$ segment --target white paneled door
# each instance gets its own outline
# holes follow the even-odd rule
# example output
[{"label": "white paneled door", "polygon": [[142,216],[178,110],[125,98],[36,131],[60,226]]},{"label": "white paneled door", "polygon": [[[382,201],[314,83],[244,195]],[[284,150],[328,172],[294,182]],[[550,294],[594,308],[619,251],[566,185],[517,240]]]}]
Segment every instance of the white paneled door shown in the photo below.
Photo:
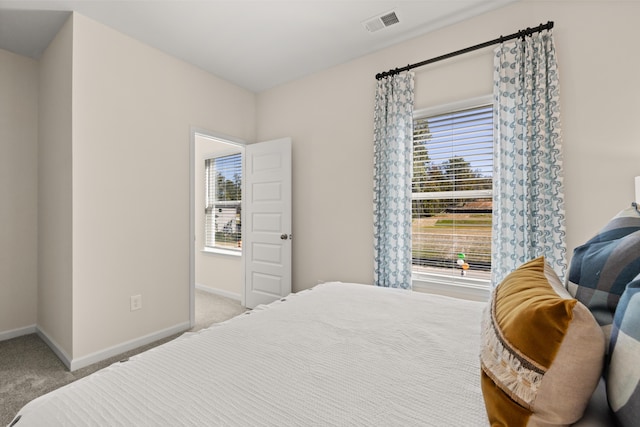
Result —
[{"label": "white paneled door", "polygon": [[292,252],[291,199],[292,195],[291,176],[291,138],[286,138],[247,145],[245,151],[245,184],[243,225],[244,279],[245,288],[243,304],[250,309],[260,304],[267,304],[291,293],[291,256]]}]

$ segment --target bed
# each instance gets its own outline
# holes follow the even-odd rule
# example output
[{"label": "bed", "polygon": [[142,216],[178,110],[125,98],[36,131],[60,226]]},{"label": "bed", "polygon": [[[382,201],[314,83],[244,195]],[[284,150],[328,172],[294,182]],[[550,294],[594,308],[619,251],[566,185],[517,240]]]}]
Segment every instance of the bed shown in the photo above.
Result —
[{"label": "bed", "polygon": [[[487,304],[442,296],[360,284],[333,282],[302,291],[224,322],[194,333],[187,333],[172,341],[115,364],[34,400],[23,407],[13,420],[13,426],[309,426],[489,426],[481,389],[479,352],[481,323]],[[610,424],[604,389],[599,386],[580,426],[601,426]]]},{"label": "bed", "polygon": [[480,384],[478,354],[480,319],[485,303],[461,300],[435,295],[356,284],[334,282],[319,285],[198,332],[185,334],[177,339],[109,367],[36,399],[23,407],[12,423],[16,426],[156,426],[160,425],[257,426],[482,426],[487,424]]}]

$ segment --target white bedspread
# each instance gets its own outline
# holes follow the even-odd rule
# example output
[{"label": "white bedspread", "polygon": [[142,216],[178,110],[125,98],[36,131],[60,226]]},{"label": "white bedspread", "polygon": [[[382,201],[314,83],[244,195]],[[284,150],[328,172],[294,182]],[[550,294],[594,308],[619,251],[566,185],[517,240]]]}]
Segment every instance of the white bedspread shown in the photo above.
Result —
[{"label": "white bedspread", "polygon": [[201,331],[189,334],[95,373],[35,400],[22,409],[16,427],[40,426],[333,426],[486,426],[487,422],[480,386],[479,347],[480,318],[484,304],[433,295],[356,284],[326,283]]}]

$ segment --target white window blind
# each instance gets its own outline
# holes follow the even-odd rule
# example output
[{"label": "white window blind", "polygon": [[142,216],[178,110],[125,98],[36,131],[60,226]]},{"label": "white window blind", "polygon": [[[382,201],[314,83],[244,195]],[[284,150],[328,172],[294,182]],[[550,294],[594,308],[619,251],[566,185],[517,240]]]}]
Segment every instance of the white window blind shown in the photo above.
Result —
[{"label": "white window blind", "polygon": [[241,246],[241,204],[242,160],[241,153],[212,158],[205,160],[205,188],[206,194],[205,199],[205,246],[209,248],[218,248],[239,250]]},{"label": "white window blind", "polygon": [[412,205],[412,261],[414,273],[450,273],[482,279],[487,278],[491,267],[491,247],[493,144],[493,116],[491,104],[428,117],[414,118]]}]

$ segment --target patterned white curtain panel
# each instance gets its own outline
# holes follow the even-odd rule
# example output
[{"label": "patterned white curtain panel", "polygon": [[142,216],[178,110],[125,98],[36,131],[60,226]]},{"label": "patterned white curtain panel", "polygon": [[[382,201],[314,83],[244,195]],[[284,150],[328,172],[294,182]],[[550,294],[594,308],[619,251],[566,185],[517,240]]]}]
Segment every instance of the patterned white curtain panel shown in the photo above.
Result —
[{"label": "patterned white curtain panel", "polygon": [[559,81],[555,50],[551,31],[547,30],[512,42],[502,44],[495,50],[494,63],[494,121],[495,125],[493,228],[492,265],[492,282],[494,286],[521,264],[542,255],[563,280],[567,267],[566,257],[564,196],[562,172],[560,107],[559,102]]},{"label": "patterned white curtain panel", "polygon": [[414,85],[414,73],[406,72],[378,80],[376,94],[374,125],[374,283],[379,286],[402,288],[411,288],[411,193]]}]

